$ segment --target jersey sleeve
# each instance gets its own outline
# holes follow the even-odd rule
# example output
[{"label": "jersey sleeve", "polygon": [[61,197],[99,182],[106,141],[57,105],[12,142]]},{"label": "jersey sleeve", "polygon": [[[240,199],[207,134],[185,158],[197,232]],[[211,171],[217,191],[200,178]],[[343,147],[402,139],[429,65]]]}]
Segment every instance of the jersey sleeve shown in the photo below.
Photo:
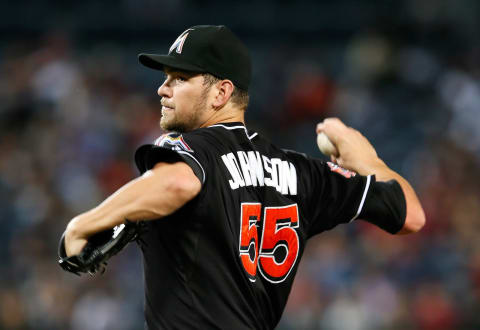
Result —
[{"label": "jersey sleeve", "polygon": [[404,193],[399,183],[395,180],[391,180],[386,182],[374,182],[369,190],[362,210],[358,218],[367,221],[392,234],[396,233],[402,229],[405,223],[406,217],[406,202]]},{"label": "jersey sleeve", "polygon": [[324,162],[318,159],[311,158],[307,158],[307,162],[302,164],[302,168],[301,180],[306,197],[304,205],[309,215],[308,224],[308,235],[312,236],[323,231],[334,228],[336,225],[350,222],[356,219],[362,211],[367,194],[371,186],[375,181],[375,176],[362,176],[342,168],[330,162]]},{"label": "jersey sleeve", "polygon": [[192,169],[195,175],[199,178],[200,182],[204,183],[206,178],[206,173],[204,169],[208,166],[208,158],[205,152],[208,148],[205,141],[200,135],[187,133],[186,134],[172,133],[161,135],[153,144],[148,144],[140,146],[135,153],[135,162],[141,174],[153,168],[157,163],[162,162],[173,163],[182,161],[188,164]]}]

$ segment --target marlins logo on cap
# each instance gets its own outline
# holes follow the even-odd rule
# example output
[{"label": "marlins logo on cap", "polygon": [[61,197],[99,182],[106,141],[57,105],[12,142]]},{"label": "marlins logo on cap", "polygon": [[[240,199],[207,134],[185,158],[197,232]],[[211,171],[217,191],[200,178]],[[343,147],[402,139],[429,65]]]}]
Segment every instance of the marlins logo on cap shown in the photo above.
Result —
[{"label": "marlins logo on cap", "polygon": [[175,41],[172,45],[169,50],[169,54],[171,54],[174,49],[177,52],[175,53],[181,54],[182,52],[183,46],[187,37],[188,37],[189,31],[193,31],[193,29],[189,28],[180,35]]}]

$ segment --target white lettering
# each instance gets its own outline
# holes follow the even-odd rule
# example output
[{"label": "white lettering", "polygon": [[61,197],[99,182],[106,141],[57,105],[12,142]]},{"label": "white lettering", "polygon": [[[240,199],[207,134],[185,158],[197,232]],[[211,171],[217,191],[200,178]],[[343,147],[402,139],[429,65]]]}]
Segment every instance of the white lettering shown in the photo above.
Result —
[{"label": "white lettering", "polygon": [[297,195],[297,177],[296,170],[295,166],[291,163],[287,163],[288,167],[287,168],[287,183],[290,196],[291,195]]},{"label": "white lettering", "polygon": [[236,189],[239,187],[244,187],[245,183],[239,169],[237,161],[233,153],[230,153],[226,155],[221,156],[224,162],[232,177],[233,181],[229,180],[230,185],[232,189]]},{"label": "white lettering", "polygon": [[243,187],[245,186],[245,182],[242,174],[239,167],[237,160],[234,155],[233,153],[229,153],[228,156],[227,156],[234,166],[235,170],[236,170],[236,174],[238,178],[239,184],[242,188]]},{"label": "white lettering", "polygon": [[252,185],[251,176],[251,170],[250,166],[248,162],[248,159],[244,151],[238,151],[237,153],[240,164],[245,182],[245,185],[250,186]]},{"label": "white lettering", "polygon": [[221,157],[230,174],[232,178],[232,179],[229,180],[229,183],[232,190],[237,189],[240,185],[239,186],[239,181],[237,180],[239,176],[237,172],[236,174],[236,169],[232,162],[228,159],[227,155],[222,155]]},{"label": "white lettering", "polygon": [[282,162],[281,159],[277,158],[273,158],[271,159],[272,167],[272,177],[271,186],[276,188],[278,192],[281,192],[280,181],[279,183],[279,178],[281,163]]},{"label": "white lettering", "polygon": [[248,153],[249,161],[251,168],[252,171],[250,172],[251,176],[251,179],[253,186],[257,186],[257,179],[258,181],[258,185],[260,186],[264,186],[264,173],[262,165],[261,157],[258,151],[254,152],[255,151],[249,151]]},{"label": "white lettering", "polygon": [[232,190],[247,186],[266,186],[274,188],[282,194],[286,195],[288,194],[293,195],[297,195],[297,178],[296,169],[294,165],[288,161],[277,158],[270,159],[256,151],[238,151],[236,154],[230,153],[221,156],[222,160],[231,176],[229,183]]},{"label": "white lettering", "polygon": [[263,161],[264,171],[270,175],[270,177],[265,176],[265,177],[264,181],[266,186],[272,186],[272,181],[271,177],[272,171],[271,161],[265,156],[262,156]]}]

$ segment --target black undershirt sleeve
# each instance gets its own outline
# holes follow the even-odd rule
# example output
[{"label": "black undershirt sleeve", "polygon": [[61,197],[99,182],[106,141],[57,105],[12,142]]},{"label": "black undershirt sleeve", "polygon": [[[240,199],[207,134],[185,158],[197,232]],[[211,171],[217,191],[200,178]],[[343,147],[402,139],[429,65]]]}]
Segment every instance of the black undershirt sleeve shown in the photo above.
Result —
[{"label": "black undershirt sleeve", "polygon": [[395,180],[391,180],[386,182],[374,182],[370,188],[368,193],[362,210],[358,218],[367,221],[392,234],[396,233],[402,229],[404,225],[406,217],[406,200],[402,189],[399,183]]}]

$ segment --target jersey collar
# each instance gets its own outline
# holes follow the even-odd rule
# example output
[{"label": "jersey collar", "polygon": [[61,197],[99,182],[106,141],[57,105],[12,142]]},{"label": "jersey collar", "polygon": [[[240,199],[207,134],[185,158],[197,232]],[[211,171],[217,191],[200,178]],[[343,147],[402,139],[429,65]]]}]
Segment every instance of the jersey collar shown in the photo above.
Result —
[{"label": "jersey collar", "polygon": [[220,122],[218,123],[207,127],[226,127],[230,128],[235,127],[233,128],[240,127],[245,127],[245,125],[241,122]]},{"label": "jersey collar", "polygon": [[247,137],[251,140],[256,136],[259,135],[255,132],[248,132],[246,127],[245,126],[242,122],[227,122],[223,123],[220,123],[209,126],[208,127],[208,128],[215,127],[221,127],[228,130],[241,129],[243,129],[244,130]]}]

